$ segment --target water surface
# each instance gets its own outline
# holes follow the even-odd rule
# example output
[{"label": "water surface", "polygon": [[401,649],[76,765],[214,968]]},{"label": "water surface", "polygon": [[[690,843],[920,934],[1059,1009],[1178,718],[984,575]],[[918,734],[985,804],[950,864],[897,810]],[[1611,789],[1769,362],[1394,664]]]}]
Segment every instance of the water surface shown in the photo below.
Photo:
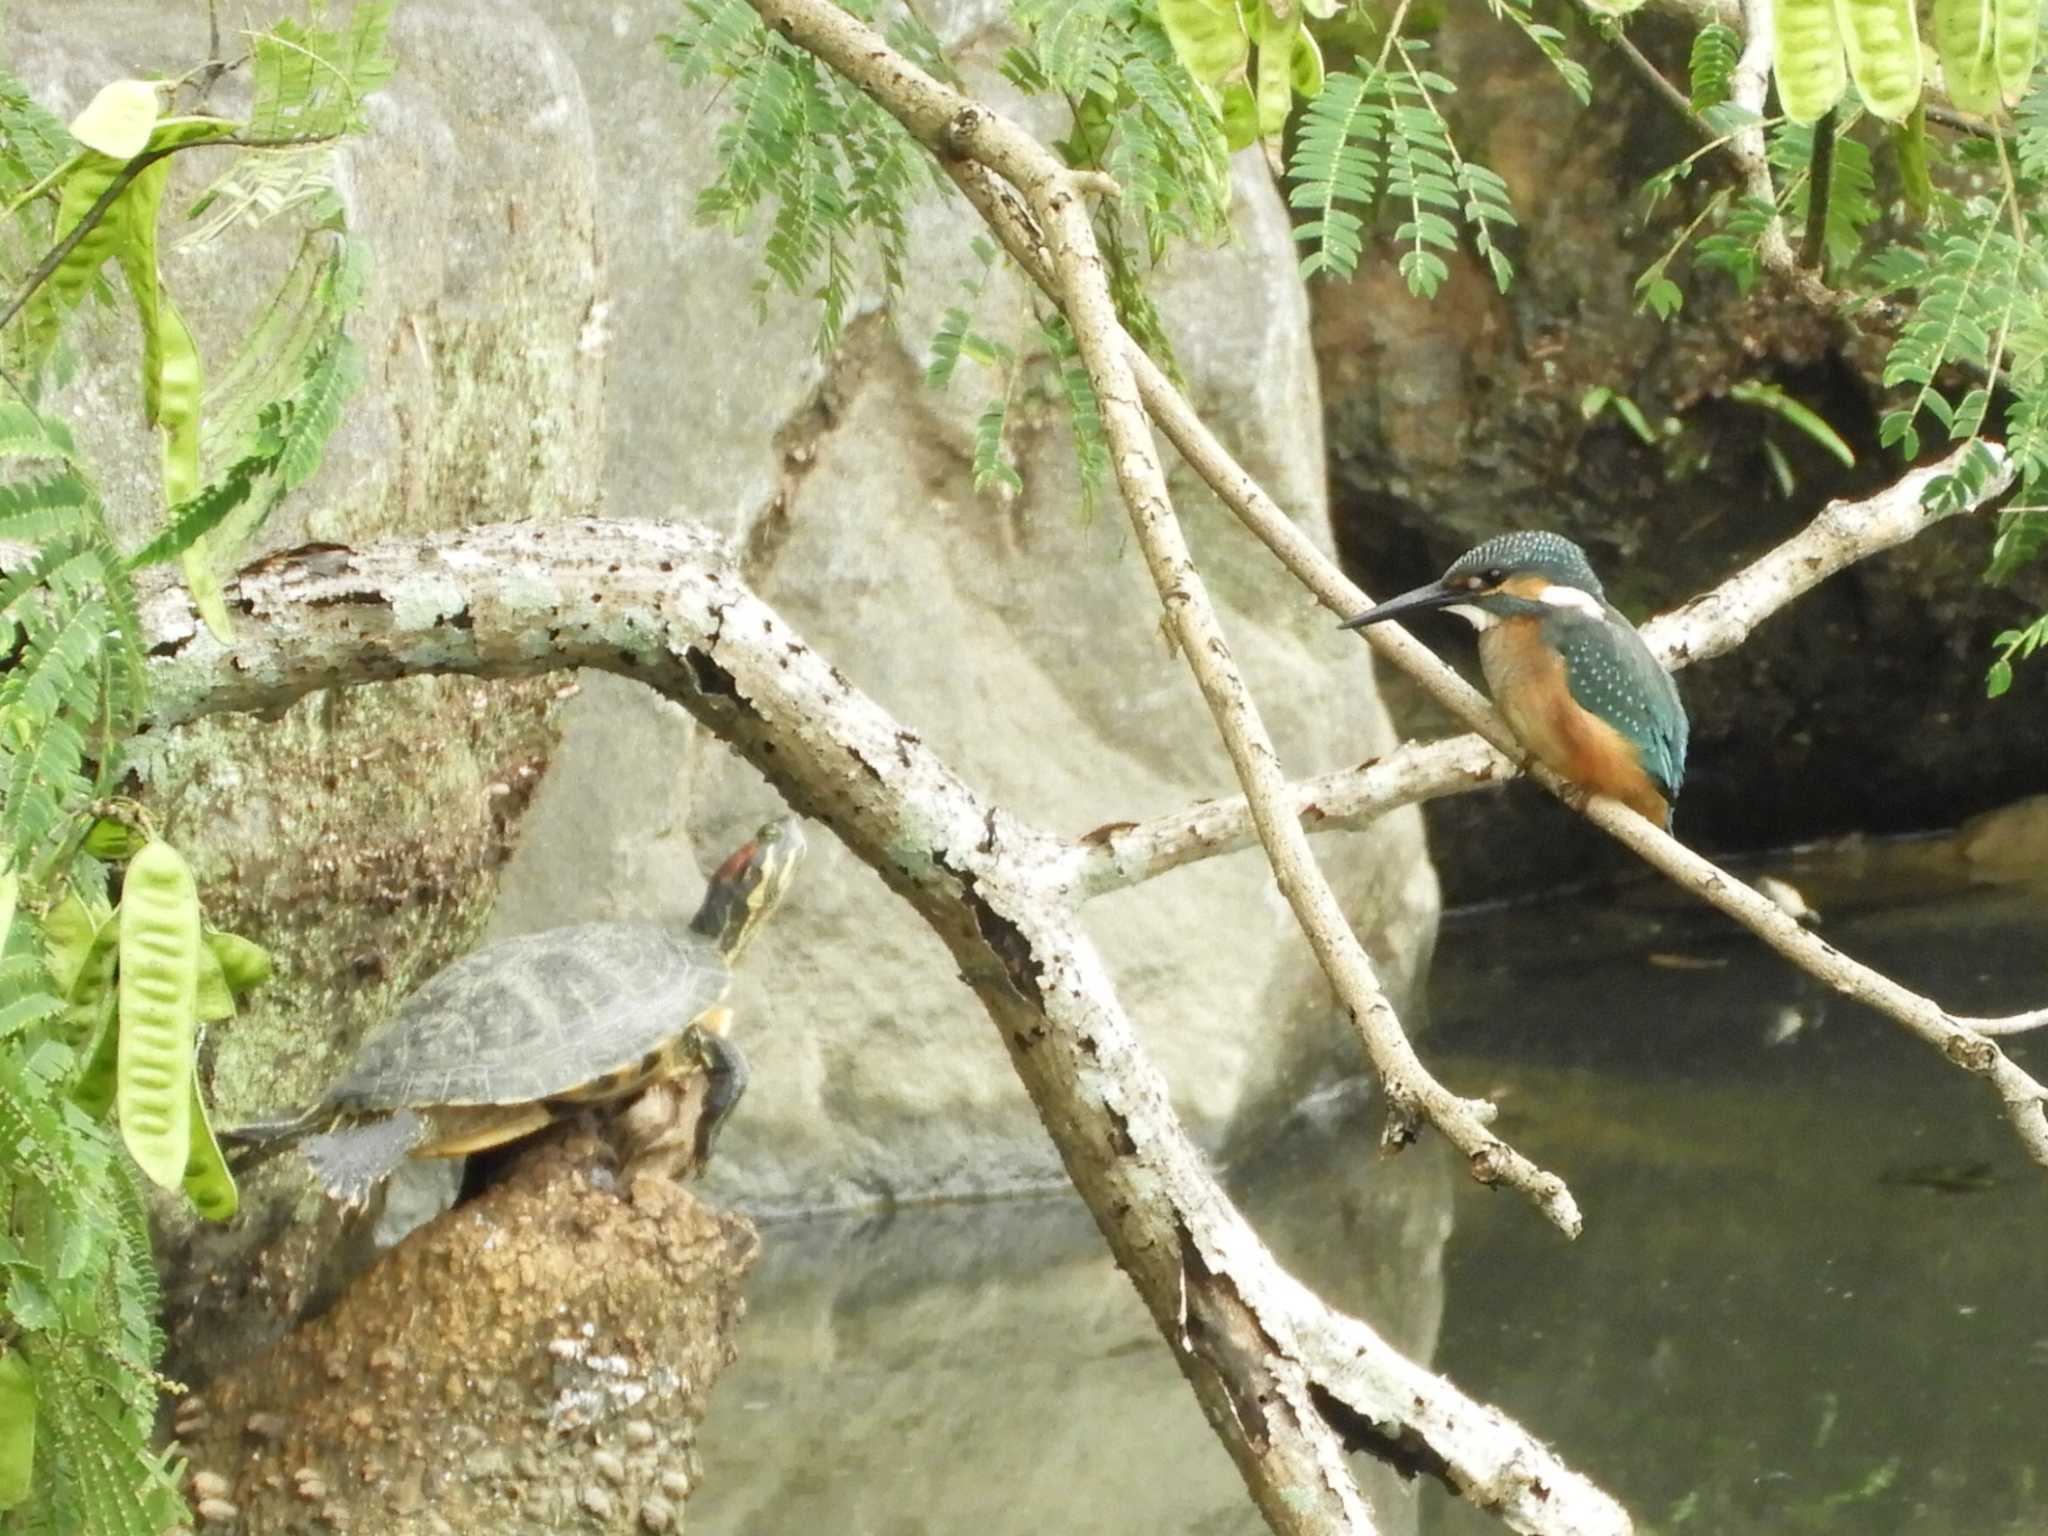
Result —
[{"label": "water surface", "polygon": [[[1367,1094],[1337,1095],[1302,1115],[1229,1182],[1251,1220],[1304,1279],[1535,1432],[1627,1504],[1643,1531],[1754,1535],[2021,1536],[2048,1532],[2048,1175],[2028,1164],[1987,1091],[1872,1014],[1817,989],[1718,917],[1651,889],[1453,918],[1438,948],[1425,1053],[1453,1087],[1498,1098],[1504,1134],[1570,1182],[1588,1219],[1584,1237],[1566,1244],[1519,1199],[1473,1187],[1427,1146],[1389,1162],[1374,1154],[1378,1123]],[[910,1536],[1256,1532],[1263,1529],[1148,1319],[1076,1200],[1064,1198],[770,1226],[735,1367],[720,1386],[702,1444],[706,1483],[691,1505],[692,1528],[706,1536]],[[1961,887],[1933,850],[1892,849],[1790,867],[1835,943],[1964,1012],[1995,1013],[2048,1002],[2048,890]],[[1360,1464],[1387,1530],[1464,1535],[1503,1529],[1434,1488],[1405,1489]],[[2048,1073],[2048,1039],[2011,1042],[2036,1076]]]}]

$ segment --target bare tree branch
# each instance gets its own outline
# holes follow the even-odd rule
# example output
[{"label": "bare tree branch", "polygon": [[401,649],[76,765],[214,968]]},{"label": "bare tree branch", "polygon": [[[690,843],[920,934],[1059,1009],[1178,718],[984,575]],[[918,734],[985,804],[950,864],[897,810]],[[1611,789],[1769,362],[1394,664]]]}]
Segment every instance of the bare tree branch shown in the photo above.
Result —
[{"label": "bare tree branch", "polygon": [[[1478,738],[1470,735],[1423,744],[1409,743],[1370,763],[1288,785],[1295,816],[1310,831],[1360,829],[1392,809],[1463,790],[1504,782],[1516,773],[1515,765]],[[1141,822],[1113,823],[1086,835],[1074,846],[1075,884],[1084,899],[1141,883],[1182,865],[1255,846],[1257,838],[1242,796],[1203,802]]]},{"label": "bare tree branch", "polygon": [[1731,138],[1728,148],[1747,195],[1772,211],[1759,241],[1762,264],[1820,307],[1832,307],[1836,298],[1814,275],[1799,268],[1781,217],[1776,212],[1776,194],[1763,126],[1774,58],[1772,0],[1742,0],[1744,45],[1730,82],[1731,101],[1753,114],[1754,121]]},{"label": "bare tree branch", "polygon": [[1997,1018],[1951,1016],[1954,1022],[1965,1030],[1982,1036],[2006,1036],[2048,1027],[2048,1006],[2029,1012]]},{"label": "bare tree branch", "polygon": [[[1982,444],[1996,465],[1973,494],[1924,502],[1935,479],[1957,473],[1970,444],[1861,501],[1829,503],[1813,524],[1719,587],[1644,628],[1645,638],[1668,667],[1720,654],[1736,645],[1768,614],[1860,558],[1904,542],[1935,522],[1989,504],[2013,484],[2014,466],[1997,445]],[[1624,808],[1595,804],[1589,816],[1663,871],[1755,932],[1817,978],[1876,1007],[1956,1060],[1979,1061],[2031,1156],[2048,1166],[2048,1135],[2042,1129],[2037,1084],[1998,1054],[1989,1037],[2039,1027],[2037,1014],[1974,1022],[1953,1018],[1922,997],[1898,1011],[1882,1002],[1889,979],[1834,952],[1781,943],[1754,920],[1770,903],[1715,865],[1711,881],[1684,872],[1698,857]],[[1348,616],[1371,602],[1284,514],[1224,448],[1132,337],[1122,334],[1137,384],[1158,425],[1215,493],[1332,612]],[[1565,803],[1583,807],[1583,797],[1544,765],[1531,763],[1488,703],[1396,624],[1381,624],[1364,633],[1379,655],[1405,670],[1440,704]],[[1191,811],[1179,832],[1159,823],[1112,835],[1087,856],[1086,880],[1115,885],[1122,837],[1137,863],[1168,867],[1200,854],[1171,847],[1177,837],[1190,837],[1218,853],[1244,844],[1233,801]],[[1470,745],[1446,744],[1443,758],[1405,762],[1373,783],[1342,784],[1343,774],[1317,781],[1314,801],[1350,799],[1362,821],[1398,776],[1399,805],[1492,782]],[[1000,180],[979,166],[947,167],[1012,255],[1049,292],[1052,285],[1035,227]],[[1930,1009],[1992,1053],[1949,1045],[1924,1031]],[[1769,81],[1768,0],[1758,0],[1765,28],[1760,81]]]},{"label": "bare tree branch", "polygon": [[1576,1235],[1582,1221],[1568,1188],[1486,1129],[1495,1107],[1454,1095],[1433,1077],[1417,1056],[1288,805],[1287,781],[1253,699],[1246,690],[1173,510],[1133,368],[1134,350],[1115,313],[1083,191],[1060,160],[1018,125],[935,79],[889,47],[882,36],[828,0],[749,0],[766,23],[867,92],[945,162],[974,161],[1014,187],[1043,237],[1053,286],[1091,377],[1123,499],[1180,651],[1192,670],[1236,771],[1275,879],[1366,1048],[1396,1119],[1390,1133],[1405,1142],[1425,1120],[1464,1154],[1475,1179],[1508,1185],[1527,1196],[1564,1232]]},{"label": "bare tree branch", "polygon": [[[1937,462],[1908,471],[1897,480],[1861,500],[1833,500],[1803,529],[1716,587],[1644,625],[1642,631],[1653,652],[1671,668],[1718,656],[1740,644],[1762,620],[1849,565],[1907,542],[1940,521],[1988,506],[2014,484],[2017,469],[1997,444],[1964,445]],[[1977,491],[1968,497],[1928,497],[1931,487],[1956,475],[1975,451],[1991,455],[1991,467]]]},{"label": "bare tree branch", "polygon": [[498,526],[350,551],[322,545],[274,557],[243,573],[226,594],[237,615],[235,643],[225,647],[204,628],[181,591],[160,592],[145,605],[155,729],[223,710],[277,710],[309,691],[434,671],[512,678],[568,667],[596,667],[638,680],[681,705],[750,759],[798,811],[823,821],[933,926],[991,1016],[1076,1185],[1153,1315],[1274,1530],[1304,1536],[1372,1529],[1343,1458],[1358,1449],[1434,1475],[1520,1531],[1555,1536],[1625,1536],[1627,1515],[1519,1427],[1398,1354],[1361,1321],[1333,1312],[1279,1267],[1219,1188],[1182,1128],[1075,912],[1070,845],[982,800],[909,731],[854,688],[737,578],[717,537],[679,524],[579,522]]}]

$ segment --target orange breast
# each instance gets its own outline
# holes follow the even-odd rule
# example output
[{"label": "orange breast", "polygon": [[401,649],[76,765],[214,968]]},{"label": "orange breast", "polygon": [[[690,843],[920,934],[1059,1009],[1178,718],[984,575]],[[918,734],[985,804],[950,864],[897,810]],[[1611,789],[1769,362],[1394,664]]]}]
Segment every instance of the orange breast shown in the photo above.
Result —
[{"label": "orange breast", "polygon": [[1480,645],[1482,666],[1493,699],[1517,737],[1537,759],[1585,790],[1615,798],[1661,826],[1668,825],[1669,804],[1641,767],[1634,745],[1613,726],[1581,707],[1570,694],[1563,659],[1541,642],[1539,618],[1505,620],[1483,632]]}]

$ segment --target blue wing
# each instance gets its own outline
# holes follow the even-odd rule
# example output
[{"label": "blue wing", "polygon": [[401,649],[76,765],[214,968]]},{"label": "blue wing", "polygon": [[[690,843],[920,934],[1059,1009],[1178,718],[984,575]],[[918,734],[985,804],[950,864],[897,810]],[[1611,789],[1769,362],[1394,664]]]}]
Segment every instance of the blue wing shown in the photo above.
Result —
[{"label": "blue wing", "polygon": [[1543,638],[1563,656],[1568,689],[1576,703],[1620,731],[1638,750],[1643,768],[1668,801],[1676,801],[1684,772],[1690,727],[1674,683],[1627,620],[1610,607],[1605,622],[1575,611],[1558,612],[1545,618]]}]

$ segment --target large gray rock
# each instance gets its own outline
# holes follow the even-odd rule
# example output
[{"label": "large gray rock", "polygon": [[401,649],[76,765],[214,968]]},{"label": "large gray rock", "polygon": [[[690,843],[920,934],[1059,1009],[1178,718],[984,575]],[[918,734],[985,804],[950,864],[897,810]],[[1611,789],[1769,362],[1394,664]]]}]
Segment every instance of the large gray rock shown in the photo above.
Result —
[{"label": "large gray rock", "polygon": [[[867,313],[826,368],[813,356],[814,309],[776,296],[762,321],[745,297],[758,261],[750,245],[682,217],[710,173],[718,114],[676,88],[650,41],[672,14],[655,0],[590,11],[559,0],[541,6],[609,107],[594,122],[614,283],[608,315],[612,514],[681,512],[731,529],[753,582],[827,655],[979,788],[1022,816],[1070,835],[1236,788],[1185,664],[1161,642],[1157,602],[1114,493],[1084,516],[1062,408],[1018,391],[1013,439],[1026,491],[1010,504],[974,493],[969,432],[987,391],[975,385],[935,394],[921,379],[925,343],[972,263],[970,214],[956,202],[917,217],[913,285],[892,314]],[[1063,1175],[994,1033],[935,938],[862,866],[826,847],[750,957],[735,1000],[755,1082],[712,1167],[711,1188],[765,1210],[986,1192],[1055,1183]],[[1258,856],[1210,862],[1099,903],[1090,924],[1196,1135],[1224,1148],[1328,1074],[1356,1070],[1357,1052]],[[757,777],[670,709],[621,684],[586,686],[505,883],[499,932],[627,912],[686,917],[702,885],[699,871],[771,804]],[[1222,253],[1180,255],[1165,282],[1165,310],[1194,392],[1252,468],[1319,539],[1326,539],[1318,393],[1284,211],[1262,168],[1247,157],[1236,176],[1238,243]],[[1232,519],[1182,475],[1181,507],[1238,654],[1291,771],[1305,774],[1384,752],[1392,738],[1363,657]],[[1397,994],[1405,998],[1431,934],[1436,899],[1414,816],[1403,813],[1367,834],[1325,837],[1318,846]],[[979,306],[984,325],[1028,350],[1030,309],[1019,287],[999,282]],[[1000,46],[988,36],[966,38],[971,65]]]}]

